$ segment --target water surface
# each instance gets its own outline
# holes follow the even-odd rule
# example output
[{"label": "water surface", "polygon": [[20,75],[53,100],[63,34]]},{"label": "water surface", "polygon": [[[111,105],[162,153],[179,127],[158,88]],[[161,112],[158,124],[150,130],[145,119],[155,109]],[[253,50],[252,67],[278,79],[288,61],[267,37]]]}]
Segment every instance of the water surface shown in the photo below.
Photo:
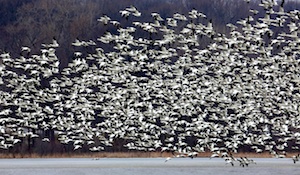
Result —
[{"label": "water surface", "polygon": [[165,158],[100,158],[98,161],[91,158],[51,158],[47,159],[43,158],[44,159],[0,159],[0,175],[70,175],[146,175],[190,175],[194,174],[201,175],[257,175],[300,175],[300,164],[293,164],[292,160],[287,158],[283,159],[267,158],[255,158],[256,164],[252,164],[247,167],[240,167],[237,161],[233,167],[229,164],[226,164],[224,160],[220,158],[196,158],[192,159],[186,158],[174,158],[165,163]]}]

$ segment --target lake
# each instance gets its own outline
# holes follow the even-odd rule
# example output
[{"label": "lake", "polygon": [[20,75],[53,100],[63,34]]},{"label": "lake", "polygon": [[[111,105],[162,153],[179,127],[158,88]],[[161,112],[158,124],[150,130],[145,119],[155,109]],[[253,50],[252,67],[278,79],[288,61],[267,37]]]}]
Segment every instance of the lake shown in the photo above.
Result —
[{"label": "lake", "polygon": [[194,174],[201,175],[255,175],[300,175],[300,162],[295,163],[289,158],[280,159],[272,158],[254,158],[257,164],[252,164],[247,167],[240,167],[237,161],[233,167],[229,164],[226,164],[224,160],[220,158],[196,158],[192,159],[188,158],[174,158],[166,162],[165,163],[165,158],[101,158],[97,160],[90,158],[37,158],[33,159],[0,159],[0,175],[79,175],[156,175],[190,175]]}]

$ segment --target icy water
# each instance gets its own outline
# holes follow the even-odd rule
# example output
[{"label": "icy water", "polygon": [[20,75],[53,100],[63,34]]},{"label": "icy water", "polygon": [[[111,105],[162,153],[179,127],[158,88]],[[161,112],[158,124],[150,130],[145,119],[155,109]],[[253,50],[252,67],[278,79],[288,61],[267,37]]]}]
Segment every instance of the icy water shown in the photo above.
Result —
[{"label": "icy water", "polygon": [[165,158],[101,158],[98,160],[94,160],[91,158],[64,158],[54,159],[50,159],[0,159],[0,175],[195,175],[264,175],[300,175],[300,162],[296,162],[299,164],[293,164],[292,160],[287,158],[286,159],[258,158],[254,159],[257,164],[252,164],[244,168],[239,166],[238,161],[233,168],[230,164],[226,164],[224,160],[220,158],[208,159],[210,158],[197,158],[193,159],[183,158],[172,159],[165,163]]}]

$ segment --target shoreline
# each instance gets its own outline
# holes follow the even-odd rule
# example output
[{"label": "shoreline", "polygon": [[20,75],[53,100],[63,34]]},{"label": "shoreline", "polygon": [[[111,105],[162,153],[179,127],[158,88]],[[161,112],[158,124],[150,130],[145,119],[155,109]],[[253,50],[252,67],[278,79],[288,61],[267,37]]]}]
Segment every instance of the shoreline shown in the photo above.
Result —
[{"label": "shoreline", "polygon": [[[166,152],[163,153],[159,152],[94,152],[96,153],[90,152],[92,153],[69,153],[57,154],[59,153],[52,154],[48,154],[44,155],[35,153],[29,154],[25,154],[15,153],[17,154],[9,153],[0,153],[0,159],[4,159],[25,158],[151,158],[168,157],[172,157],[174,156],[170,153]],[[242,153],[234,153],[233,156],[237,158],[241,157],[260,158],[275,158],[268,152],[262,153],[244,152]],[[197,154],[199,155],[196,157],[210,157],[212,153],[208,152],[202,152]],[[294,152],[292,153],[287,153],[286,158],[290,158],[294,155],[298,154],[298,152]]]}]

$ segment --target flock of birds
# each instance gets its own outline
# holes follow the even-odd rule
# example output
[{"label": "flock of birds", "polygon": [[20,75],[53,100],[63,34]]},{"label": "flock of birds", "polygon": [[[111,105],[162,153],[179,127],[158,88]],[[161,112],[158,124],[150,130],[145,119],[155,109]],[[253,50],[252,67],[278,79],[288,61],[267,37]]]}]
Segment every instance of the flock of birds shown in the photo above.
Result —
[{"label": "flock of birds", "polygon": [[[252,159],[250,159],[246,157],[242,157],[238,158],[234,157],[232,153],[224,152],[221,155],[217,154],[212,154],[210,158],[210,159],[218,157],[222,158],[225,162],[226,165],[229,164],[232,166],[234,166],[236,162],[242,167],[247,167],[251,164],[256,164],[256,162]],[[164,162],[166,162],[165,163],[169,161],[173,158],[185,158],[189,157],[189,158],[193,159],[193,158],[198,156],[198,153],[196,152],[192,152],[184,154],[178,154],[176,155],[173,151],[173,157],[167,157]],[[292,157],[293,162],[295,163],[298,161],[299,155],[299,154]]]},{"label": "flock of birds", "polygon": [[[49,44],[43,44],[40,54],[32,54],[29,47],[22,47],[20,57],[12,58],[9,53],[1,53],[0,78],[0,148],[8,149],[24,142],[25,138],[33,138],[42,137],[43,141],[49,142],[49,138],[38,135],[37,131],[54,130],[61,144],[73,144],[75,150],[88,146],[91,151],[100,151],[113,144],[117,140],[125,140],[127,149],[151,151],[168,151],[183,154],[193,154],[206,151],[211,151],[214,157],[251,149],[258,153],[269,152],[276,157],[284,157],[287,150],[299,151],[300,139],[300,101],[299,92],[300,78],[299,39],[298,35],[300,11],[296,10],[285,12],[284,1],[280,4],[272,0],[262,0],[260,4],[263,10],[259,11],[251,9],[247,18],[239,20],[236,24],[228,24],[230,35],[217,32],[213,26],[213,21],[204,14],[194,9],[189,12],[187,16],[177,13],[170,17],[164,18],[155,12],[151,13],[153,20],[149,22],[139,22],[138,18],[142,15],[135,7],[131,6],[119,12],[124,18],[123,22],[115,21],[106,15],[98,19],[103,27],[115,26],[115,31],[108,31],[96,41],[83,41],[78,39],[72,44],[75,49],[74,58],[65,68],[60,68],[60,62],[55,53],[56,49],[59,45],[55,39]],[[247,166],[251,160],[239,159],[240,165]],[[204,40],[210,41],[205,48],[200,48],[200,43]],[[226,162],[232,164],[234,159],[227,158]],[[87,52],[87,48],[95,48],[94,52]],[[298,161],[299,156],[294,156],[293,160]]]}]

